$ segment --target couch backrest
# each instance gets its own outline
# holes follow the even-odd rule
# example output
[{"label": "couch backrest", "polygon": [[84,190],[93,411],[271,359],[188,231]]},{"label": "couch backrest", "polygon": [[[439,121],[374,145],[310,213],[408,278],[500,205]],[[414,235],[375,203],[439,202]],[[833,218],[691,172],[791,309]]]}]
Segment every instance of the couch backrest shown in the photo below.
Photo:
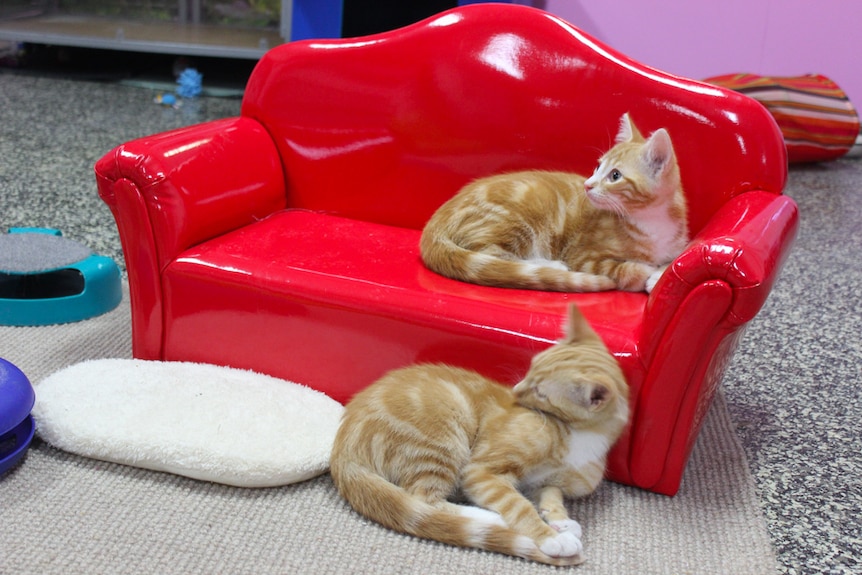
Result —
[{"label": "couch backrest", "polygon": [[627,110],[644,134],[667,126],[675,145],[690,206],[690,228],[696,233],[719,206],[735,195],[754,188],[781,194],[786,180],[786,152],[776,123],[762,105],[746,96],[660,72],[635,62],[544,11],[519,5],[481,4],[454,9],[400,30],[362,38],[295,42],[276,47],[262,58],[249,80],[241,113],[259,120],[273,136],[282,156],[288,187],[288,205],[420,229],[436,208],[469,180],[493,173],[529,168],[570,170],[589,175],[600,155],[612,145],[620,116]]}]

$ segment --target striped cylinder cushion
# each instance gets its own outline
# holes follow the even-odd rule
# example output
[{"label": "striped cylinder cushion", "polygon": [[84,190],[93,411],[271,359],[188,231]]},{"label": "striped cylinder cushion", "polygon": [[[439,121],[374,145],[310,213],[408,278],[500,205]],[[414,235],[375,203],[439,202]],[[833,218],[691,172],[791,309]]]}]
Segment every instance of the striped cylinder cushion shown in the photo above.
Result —
[{"label": "striped cylinder cushion", "polygon": [[854,145],[860,133],[860,124],[857,112],[845,93],[830,79],[822,75],[808,75],[792,77],[769,77],[750,74],[730,74],[706,79],[706,82],[746,94],[764,104],[777,121],[784,137],[790,162],[809,162],[835,159],[847,153]]}]

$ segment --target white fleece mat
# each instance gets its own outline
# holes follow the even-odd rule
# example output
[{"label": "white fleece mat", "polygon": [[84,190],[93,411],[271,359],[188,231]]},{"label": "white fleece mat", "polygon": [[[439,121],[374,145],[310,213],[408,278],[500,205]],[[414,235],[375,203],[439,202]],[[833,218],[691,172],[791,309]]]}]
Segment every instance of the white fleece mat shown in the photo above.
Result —
[{"label": "white fleece mat", "polygon": [[324,394],[304,386],[249,371],[196,363],[147,361],[130,359],[99,359],[76,364],[52,374],[35,386],[36,402],[32,412],[37,426],[37,434],[50,445],[87,457],[186,476],[191,478],[244,487],[271,487],[302,481],[326,472],[343,406]]}]

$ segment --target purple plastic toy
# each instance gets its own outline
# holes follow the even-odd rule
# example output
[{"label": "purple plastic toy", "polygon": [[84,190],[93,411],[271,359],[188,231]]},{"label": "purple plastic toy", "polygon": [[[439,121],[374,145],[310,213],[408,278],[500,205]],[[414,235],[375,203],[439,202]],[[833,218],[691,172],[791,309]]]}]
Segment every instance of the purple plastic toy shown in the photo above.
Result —
[{"label": "purple plastic toy", "polygon": [[24,455],[34,436],[35,426],[30,412],[35,402],[35,393],[29,381],[22,371],[10,362],[0,358],[0,476],[12,468]]}]

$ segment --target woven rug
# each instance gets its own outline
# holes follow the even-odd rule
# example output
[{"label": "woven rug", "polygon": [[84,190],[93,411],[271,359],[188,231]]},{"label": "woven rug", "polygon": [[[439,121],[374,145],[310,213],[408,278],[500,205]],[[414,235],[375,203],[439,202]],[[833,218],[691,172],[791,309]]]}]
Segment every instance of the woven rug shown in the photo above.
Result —
[{"label": "woven rug", "polygon": [[[328,475],[283,488],[241,489],[80,457],[53,448],[36,439],[23,462],[0,479],[0,573],[5,574],[237,574],[462,574],[536,574],[553,572],[555,568],[480,551],[459,549],[394,533],[358,516],[340,499]],[[694,451],[679,494],[671,498],[608,482],[587,499],[572,503],[571,512],[583,524],[586,564],[568,569],[580,575],[606,574],[671,575],[775,574],[778,570],[745,456],[729,418],[723,397],[719,392]],[[59,369],[89,359],[131,356],[128,291],[118,308],[106,315],[73,324],[44,327],[0,327],[0,356],[17,365],[35,383]]]}]

